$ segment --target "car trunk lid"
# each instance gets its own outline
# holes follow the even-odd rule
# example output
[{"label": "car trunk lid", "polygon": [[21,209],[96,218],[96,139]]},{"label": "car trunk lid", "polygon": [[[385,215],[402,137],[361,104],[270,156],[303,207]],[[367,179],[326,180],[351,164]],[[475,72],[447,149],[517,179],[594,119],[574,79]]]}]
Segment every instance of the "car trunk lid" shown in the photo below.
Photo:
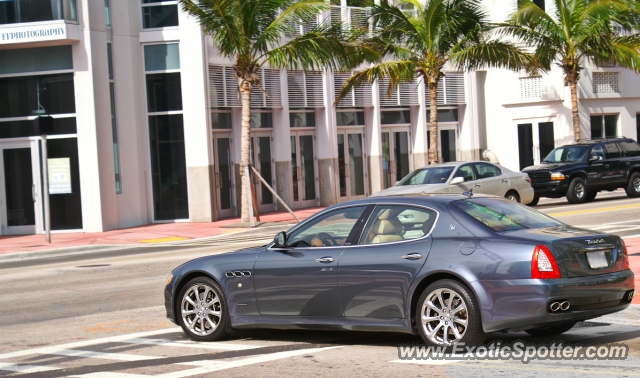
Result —
[{"label": "car trunk lid", "polygon": [[567,277],[578,277],[598,275],[621,271],[623,267],[624,253],[622,240],[617,236],[570,226],[564,225],[551,227],[519,230],[505,233],[512,236],[535,240],[546,244],[550,249],[559,266],[563,266]]}]

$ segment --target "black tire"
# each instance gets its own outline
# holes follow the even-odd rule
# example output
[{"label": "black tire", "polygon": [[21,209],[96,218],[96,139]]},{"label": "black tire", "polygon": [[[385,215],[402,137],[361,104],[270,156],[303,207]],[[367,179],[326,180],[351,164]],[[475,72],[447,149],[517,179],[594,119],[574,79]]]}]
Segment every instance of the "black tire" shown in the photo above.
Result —
[{"label": "black tire", "polygon": [[576,322],[568,322],[570,323],[559,324],[561,325],[551,326],[547,327],[538,329],[531,329],[524,331],[533,336],[538,337],[551,336],[558,335],[566,332],[570,330],[575,326]]},{"label": "black tire", "polygon": [[[188,337],[196,341],[209,341],[220,340],[228,336],[231,332],[228,307],[226,296],[220,286],[214,281],[207,277],[197,277],[187,282],[180,291],[176,299],[176,317],[180,326]],[[195,298],[194,291],[198,290],[198,297],[202,298],[198,308],[188,303],[184,303],[184,298],[187,293],[193,303]],[[193,308],[194,313],[183,316],[181,311],[186,304],[187,311],[191,311],[190,307]],[[215,311],[220,314],[217,316],[208,311],[197,312],[203,309],[203,302],[207,310]],[[211,305],[206,304],[213,302],[215,297],[219,300]],[[201,333],[197,331],[202,329],[202,324],[204,324],[204,332]],[[192,319],[194,323],[186,323]],[[189,326],[193,324],[193,332]],[[209,332],[211,328],[214,328],[212,332]],[[205,291],[206,287],[210,291]],[[199,316],[200,312],[203,316]],[[211,326],[215,324],[215,328]]]},{"label": "black tire", "polygon": [[587,201],[593,201],[596,197],[598,193],[598,191],[591,191],[587,193]]},{"label": "black tire", "polygon": [[515,191],[514,190],[510,190],[505,194],[505,198],[520,203],[520,198],[519,194]]},{"label": "black tire", "polygon": [[638,172],[634,172],[631,176],[629,180],[629,182],[625,190],[628,196],[629,197],[633,198],[638,197],[640,197],[640,173]]},{"label": "black tire", "polygon": [[567,192],[566,197],[569,203],[576,204],[583,203],[587,201],[587,191],[585,182],[581,177],[576,177],[570,182],[569,188]]},{"label": "black tire", "polygon": [[[481,344],[488,335],[482,330],[481,311],[475,296],[469,288],[457,281],[449,279],[443,279],[433,283],[426,288],[421,295],[416,305],[416,322],[420,335],[425,343],[432,345],[450,345],[451,343],[464,342],[468,344]],[[456,337],[449,323],[454,324],[461,338],[453,341]],[[436,302],[431,301],[436,308],[428,307],[425,302],[431,298],[435,298]],[[444,342],[445,320],[447,324],[447,339],[450,344]],[[441,290],[444,306],[439,302],[437,293]],[[454,320],[454,318],[461,320],[466,320],[466,328]],[[426,328],[430,328],[433,333],[433,340],[428,336]],[[451,310],[462,307],[461,302],[466,308],[455,313]],[[424,322],[423,316],[432,318],[433,320]]]},{"label": "black tire", "polygon": [[533,199],[529,204],[528,202],[527,206],[536,206],[538,203],[540,199],[540,196],[536,195],[535,194]]}]

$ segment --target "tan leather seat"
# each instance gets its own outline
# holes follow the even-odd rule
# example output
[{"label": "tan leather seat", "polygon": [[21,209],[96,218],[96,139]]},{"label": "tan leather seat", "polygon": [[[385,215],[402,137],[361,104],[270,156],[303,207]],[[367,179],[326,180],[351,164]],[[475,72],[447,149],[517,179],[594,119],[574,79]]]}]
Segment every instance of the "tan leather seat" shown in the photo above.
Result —
[{"label": "tan leather seat", "polygon": [[397,219],[378,219],[374,225],[373,231],[375,235],[371,242],[373,244],[391,242],[400,241],[404,240],[403,236],[399,234],[403,231],[402,223]]}]

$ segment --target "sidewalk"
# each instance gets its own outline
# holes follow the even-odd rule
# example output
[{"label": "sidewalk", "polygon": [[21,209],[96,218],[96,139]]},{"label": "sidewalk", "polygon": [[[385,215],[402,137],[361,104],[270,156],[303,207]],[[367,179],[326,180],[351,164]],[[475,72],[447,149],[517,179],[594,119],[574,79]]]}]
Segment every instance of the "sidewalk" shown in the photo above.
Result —
[{"label": "sidewalk", "polygon": [[[38,235],[0,236],[0,255],[71,248],[75,249],[85,247],[89,249],[112,245],[133,245],[150,244],[202,238],[225,234],[250,229],[246,227],[235,227],[231,226],[240,222],[240,218],[231,218],[215,222],[203,223],[170,223],[154,224],[118,230],[96,233],[51,233],[51,244],[46,243],[44,234]],[[289,212],[276,212],[274,213],[261,214],[261,222],[269,224],[297,223]],[[324,208],[310,208],[294,211],[297,217],[303,220]]]}]

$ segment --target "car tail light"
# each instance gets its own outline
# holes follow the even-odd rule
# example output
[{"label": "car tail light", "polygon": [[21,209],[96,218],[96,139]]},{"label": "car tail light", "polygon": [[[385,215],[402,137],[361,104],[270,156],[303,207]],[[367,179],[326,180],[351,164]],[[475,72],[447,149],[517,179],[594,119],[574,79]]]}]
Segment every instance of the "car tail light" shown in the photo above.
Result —
[{"label": "car tail light", "polygon": [[528,176],[526,176],[525,179],[527,182],[531,183],[532,181],[530,177]]},{"label": "car tail light", "polygon": [[624,260],[623,269],[621,270],[625,270],[630,269],[629,259],[628,252],[626,245],[623,239],[624,256]]},{"label": "car tail light", "polygon": [[542,245],[538,245],[534,251],[532,261],[532,279],[547,279],[562,278],[555,260],[548,248]]}]

